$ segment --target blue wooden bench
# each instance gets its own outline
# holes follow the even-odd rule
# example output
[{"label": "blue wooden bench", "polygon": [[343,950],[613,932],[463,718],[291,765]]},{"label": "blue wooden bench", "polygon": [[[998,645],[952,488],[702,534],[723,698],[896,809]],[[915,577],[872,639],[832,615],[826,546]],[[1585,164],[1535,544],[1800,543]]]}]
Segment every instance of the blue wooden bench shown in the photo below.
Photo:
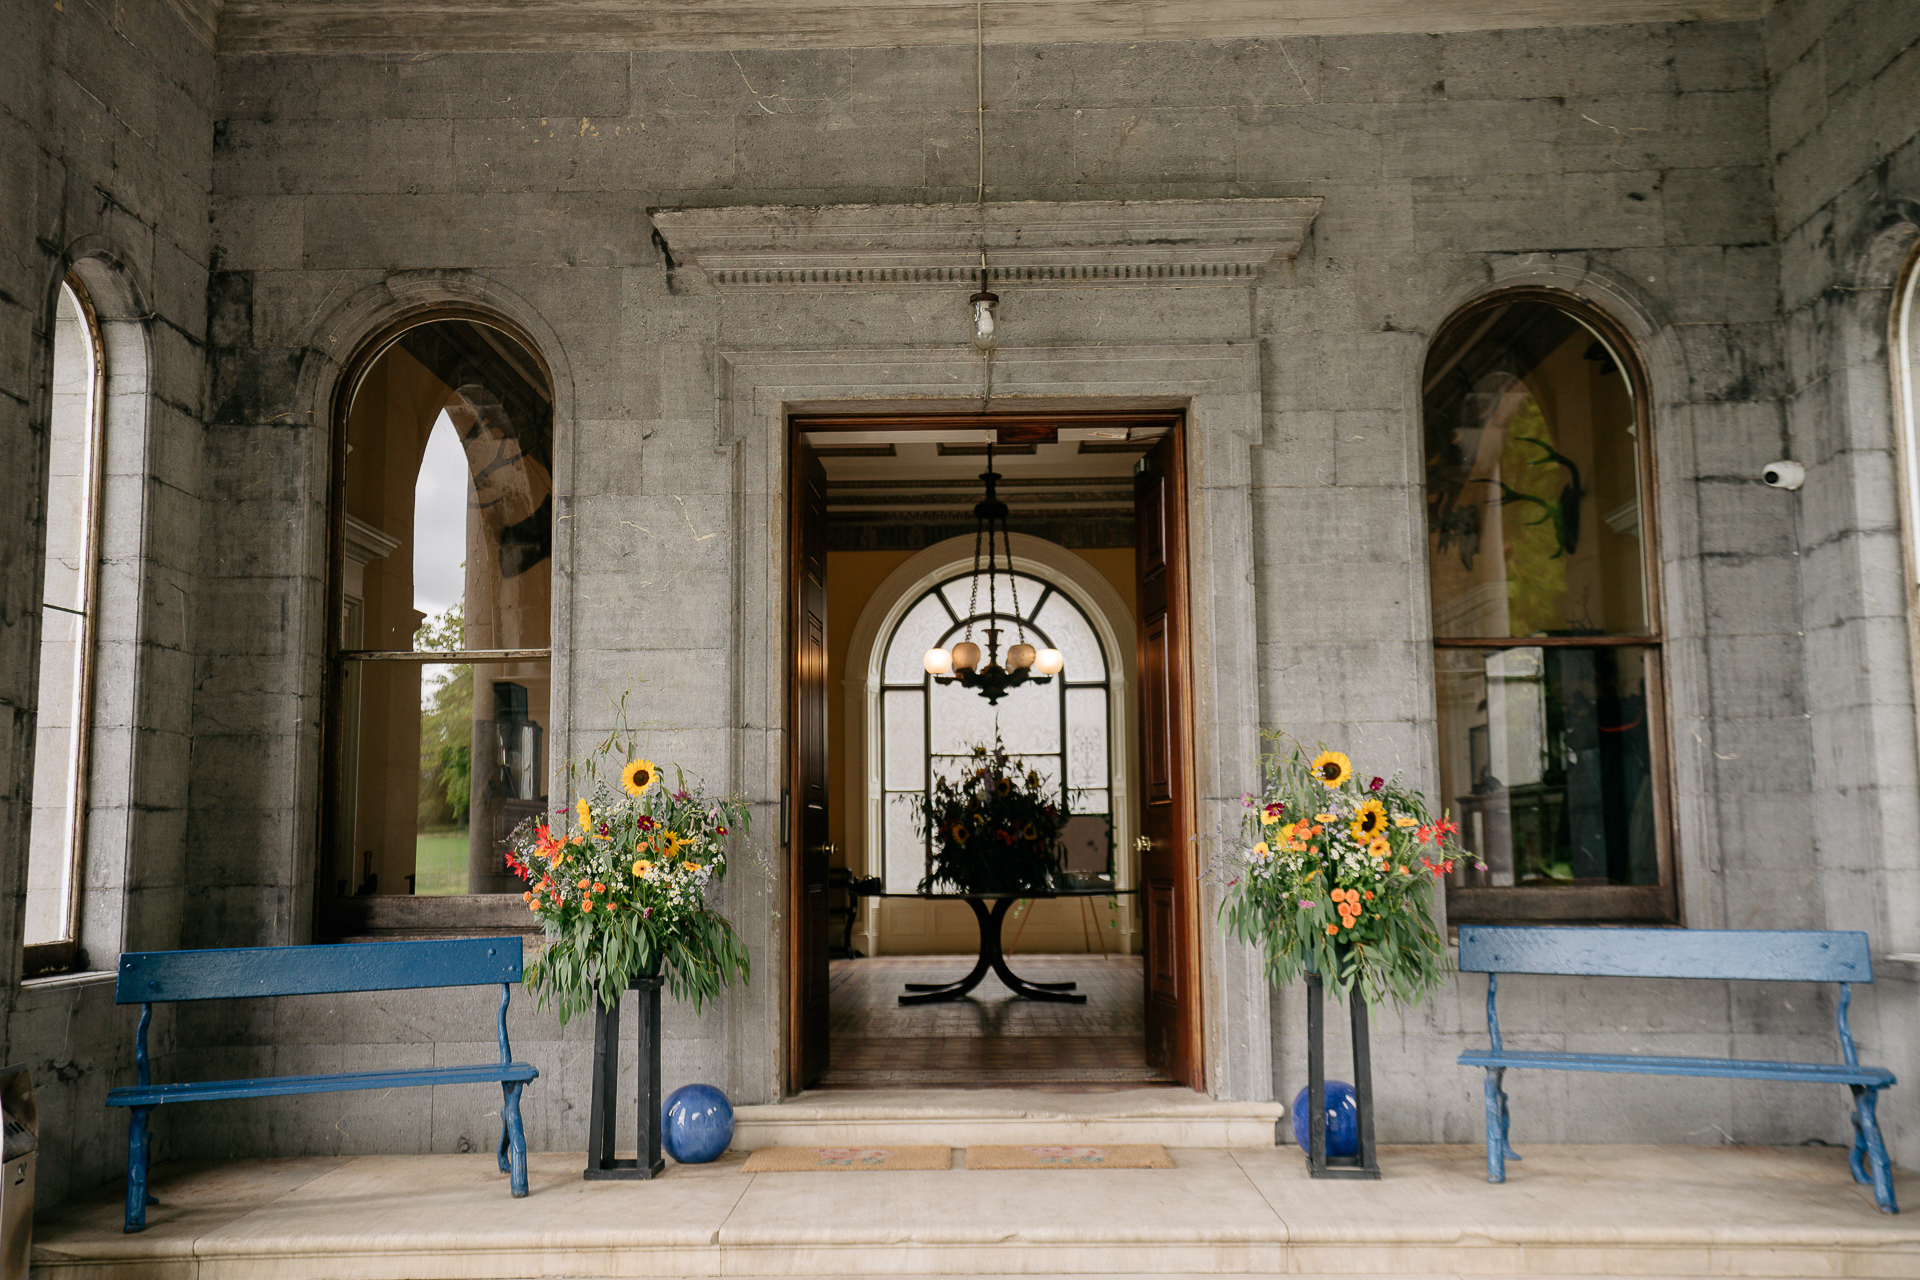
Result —
[{"label": "blue wooden bench", "polygon": [[[506,1023],[511,987],[522,976],[522,949],[518,937],[319,946],[132,953],[120,956],[116,1003],[142,1005],[135,1048],[138,1084],[110,1091],[107,1105],[130,1107],[125,1232],[144,1230],[146,1206],[156,1202],[147,1194],[149,1114],[155,1106],[172,1103],[451,1084],[498,1083],[503,1091],[499,1168],[509,1173],[512,1196],[528,1194],[526,1146],[519,1106],[522,1089],[540,1073],[529,1064],[512,1061]],[[468,1066],[415,1068],[238,1080],[152,1084],[147,1039],[153,1004],[166,1002],[489,985],[502,988],[497,1017],[499,1061]]]},{"label": "blue wooden bench", "polygon": [[[1490,1048],[1461,1053],[1459,1064],[1486,1068],[1487,1178],[1494,1183],[1504,1182],[1506,1158],[1520,1159],[1508,1141],[1508,1101],[1502,1085],[1506,1069],[1518,1067],[1590,1072],[1693,1076],[1846,1084],[1853,1094],[1851,1168],[1855,1181],[1872,1184],[1881,1210],[1897,1214],[1889,1160],[1874,1112],[1879,1092],[1897,1082],[1890,1070],[1860,1066],[1848,1022],[1851,984],[1873,981],[1865,932],[1480,927],[1459,928],[1459,970],[1488,974],[1487,1008]],[[1507,1049],[1503,1045],[1495,1004],[1501,973],[1579,976],[1821,982],[1839,983],[1837,1019],[1841,1063],[1813,1063],[1644,1055],[1616,1055]]]}]

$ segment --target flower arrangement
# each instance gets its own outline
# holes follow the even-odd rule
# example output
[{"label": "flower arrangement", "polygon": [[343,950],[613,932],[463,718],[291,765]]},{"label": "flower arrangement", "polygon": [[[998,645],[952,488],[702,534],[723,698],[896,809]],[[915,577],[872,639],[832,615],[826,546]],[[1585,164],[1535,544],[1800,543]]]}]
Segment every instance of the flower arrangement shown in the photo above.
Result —
[{"label": "flower arrangement", "polygon": [[[507,864],[529,885],[522,897],[544,925],[547,947],[525,965],[524,982],[543,1008],[551,998],[562,1022],[592,1009],[596,997],[611,1005],[638,975],[661,973],[674,997],[693,1000],[696,1009],[736,978],[750,977],[750,956],[731,924],[705,901],[706,890],[726,874],[728,837],[748,832],[747,807],[736,797],[712,797],[676,772],[677,789],[667,790],[653,761],[627,758],[616,788],[598,775],[617,744],[610,736],[580,769],[569,767],[569,783],[589,782],[591,790],[548,820],[528,820],[514,832]],[[634,756],[630,740],[620,756]]]},{"label": "flower arrangement", "polygon": [[1457,844],[1458,824],[1430,816],[1423,797],[1395,776],[1360,782],[1347,755],[1325,749],[1310,759],[1301,744],[1276,733],[1262,735],[1291,749],[1261,754],[1262,794],[1244,797],[1241,831],[1222,858],[1230,878],[1221,911],[1235,937],[1264,949],[1270,978],[1289,983],[1304,970],[1313,970],[1342,999],[1357,985],[1374,1004],[1390,995],[1398,1004],[1416,1003],[1438,985],[1450,967],[1444,941],[1431,920],[1434,884],[1460,860],[1472,857]]},{"label": "flower arrangement", "polygon": [[973,746],[973,766],[954,777],[938,777],[930,793],[919,800],[921,832],[931,834],[932,856],[928,872],[919,885],[920,892],[1000,893],[1049,889],[1059,868],[1060,838],[1068,817],[1064,804],[1047,794],[1036,771],[1021,772],[997,738],[992,748]]}]

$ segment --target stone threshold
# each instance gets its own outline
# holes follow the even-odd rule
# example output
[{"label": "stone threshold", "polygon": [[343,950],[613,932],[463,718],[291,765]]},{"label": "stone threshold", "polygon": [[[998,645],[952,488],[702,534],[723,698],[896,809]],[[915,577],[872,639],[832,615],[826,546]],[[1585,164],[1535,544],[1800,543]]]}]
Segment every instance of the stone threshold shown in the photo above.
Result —
[{"label": "stone threshold", "polygon": [[[1641,1146],[1526,1146],[1506,1185],[1488,1186],[1477,1146],[1384,1147],[1381,1182],[1311,1181],[1297,1149],[1173,1149],[1175,1169],[966,1171],[959,1150],[947,1171],[744,1174],[742,1150],[703,1166],[675,1166],[654,1182],[583,1182],[581,1153],[534,1154],[529,1198],[512,1200],[491,1155],[328,1157],[159,1166],[148,1231],[125,1237],[117,1187],[58,1209],[36,1228],[32,1271],[37,1280],[518,1280],[534,1277],[1066,1275],[1430,1277],[1435,1276],[1912,1277],[1920,1274],[1920,1218],[1881,1215],[1835,1149]],[[1920,1204],[1920,1181],[1902,1175],[1900,1195]]]},{"label": "stone threshold", "polygon": [[1221,1148],[1273,1148],[1284,1106],[1277,1102],[1232,1102],[1216,1100],[1186,1088],[1158,1087],[1099,1093],[1054,1093],[1036,1090],[943,1089],[821,1091],[804,1093],[781,1103],[736,1108],[736,1146],[897,1145],[943,1144],[955,1147],[984,1144],[1158,1143],[1170,1147]]}]

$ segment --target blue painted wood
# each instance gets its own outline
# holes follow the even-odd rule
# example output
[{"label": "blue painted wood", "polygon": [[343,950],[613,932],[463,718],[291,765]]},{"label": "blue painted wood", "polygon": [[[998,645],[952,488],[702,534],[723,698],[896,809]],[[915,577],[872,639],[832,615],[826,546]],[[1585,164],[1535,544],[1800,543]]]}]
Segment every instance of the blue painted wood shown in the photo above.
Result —
[{"label": "blue painted wood", "polygon": [[1718,979],[1872,982],[1872,973],[1867,934],[1855,931],[1767,931],[1460,926],[1458,969],[1467,972]]},{"label": "blue painted wood", "polygon": [[171,1103],[453,1084],[528,1082],[539,1077],[539,1070],[527,1063],[489,1064],[200,1082],[189,1082],[117,1088],[109,1092],[107,1106],[147,1107]]},{"label": "blue painted wood", "polygon": [[1819,1083],[1859,1084],[1885,1088],[1897,1082],[1887,1069],[1844,1065],[1694,1057],[1668,1057],[1648,1055],[1611,1055],[1507,1050],[1504,1054],[1469,1050],[1459,1055],[1459,1065],[1493,1068],[1528,1067],[1588,1072],[1678,1075],[1746,1079],[1794,1080]]},{"label": "blue painted wood", "polygon": [[[1490,1049],[1462,1052],[1459,1064],[1486,1069],[1486,1149],[1489,1182],[1504,1182],[1506,1158],[1519,1158],[1510,1145],[1508,1100],[1503,1087],[1505,1070],[1516,1067],[1621,1074],[1652,1074],[1846,1084],[1853,1094],[1852,1122],[1856,1133],[1848,1161],[1856,1181],[1872,1183],[1880,1209],[1898,1214],[1887,1154],[1874,1111],[1880,1091],[1897,1083],[1890,1070],[1860,1066],[1849,1026],[1850,983],[1873,981],[1867,939],[1861,932],[1710,931],[1461,926],[1459,970],[1488,974],[1487,1012]],[[1840,986],[1835,1024],[1843,1061],[1837,1064],[1651,1055],[1616,1055],[1504,1049],[1496,1009],[1500,973],[1579,976],[1835,982]]]},{"label": "blue painted wood", "polygon": [[228,998],[431,988],[518,982],[523,974],[520,939],[508,937],[317,946],[132,953],[120,956],[116,1001],[123,1004]]}]

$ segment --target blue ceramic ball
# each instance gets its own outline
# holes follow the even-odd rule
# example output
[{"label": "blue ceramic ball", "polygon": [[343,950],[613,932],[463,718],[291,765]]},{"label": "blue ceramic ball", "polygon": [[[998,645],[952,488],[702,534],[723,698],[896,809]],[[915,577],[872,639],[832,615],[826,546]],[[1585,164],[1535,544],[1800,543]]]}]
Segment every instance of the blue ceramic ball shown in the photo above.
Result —
[{"label": "blue ceramic ball", "polygon": [[[1330,1157],[1353,1157],[1359,1154],[1357,1103],[1353,1086],[1344,1082],[1329,1079],[1325,1081],[1326,1132],[1326,1155]],[[1303,1087],[1293,1101],[1291,1111],[1292,1128],[1297,1143],[1303,1152],[1308,1150],[1310,1142],[1309,1125],[1310,1121],[1309,1090]]]},{"label": "blue ceramic ball", "polygon": [[710,1162],[726,1151],[736,1130],[731,1103],[720,1089],[705,1084],[689,1084],[673,1090],[664,1101],[661,1116],[662,1148],[677,1162],[687,1164]]}]

